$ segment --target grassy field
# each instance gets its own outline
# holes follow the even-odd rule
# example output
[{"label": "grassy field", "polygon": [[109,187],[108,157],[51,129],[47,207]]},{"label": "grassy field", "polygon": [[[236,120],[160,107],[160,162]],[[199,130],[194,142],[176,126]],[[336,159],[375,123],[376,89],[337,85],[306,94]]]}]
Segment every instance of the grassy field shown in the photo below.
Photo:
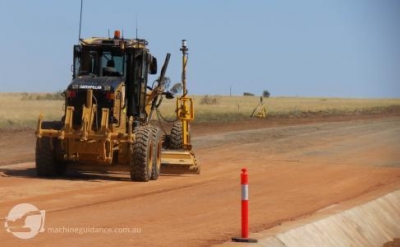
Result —
[{"label": "grassy field", "polygon": [[[260,106],[256,109],[255,114],[265,106],[267,113],[267,117],[272,118],[276,117],[285,118],[289,118],[308,117],[314,115],[330,116],[335,115],[346,115],[366,113],[378,113],[389,110],[387,108],[400,108],[400,99],[355,99],[333,98],[312,98],[290,97],[280,97],[264,98],[261,106],[260,104],[260,97],[242,96],[210,96],[209,104],[202,103],[205,96],[193,96],[195,108],[195,117],[197,122],[224,121],[230,121],[248,118],[257,106]],[[171,101],[165,100],[160,108],[163,115],[173,118],[175,101]]]},{"label": "grassy field", "polygon": [[11,128],[32,127],[36,126],[38,117],[41,112],[45,113],[45,118],[51,120],[60,119],[63,114],[63,109],[64,101],[60,100],[47,100],[43,97],[43,99],[40,99],[40,95],[41,96],[45,96],[45,94],[29,94],[29,96],[34,96],[30,98],[26,94],[20,93],[0,93],[0,128]]},{"label": "grassy field", "polygon": [[[277,117],[288,118],[309,117],[315,115],[331,116],[332,115],[344,115],[368,113],[379,113],[393,108],[400,109],[400,99],[354,99],[332,98],[312,98],[290,97],[263,98],[263,105],[266,108],[268,117],[272,118]],[[64,101],[58,99],[52,94],[0,93],[0,128],[32,128],[36,125],[38,116],[42,111],[45,115],[45,120],[59,120],[63,114]],[[231,121],[235,121],[248,118],[260,101],[260,97],[242,96],[193,96],[195,107],[195,121],[199,122],[222,121],[226,122]],[[170,119],[174,118],[174,114],[175,100],[168,100],[164,99],[160,111],[164,117]],[[260,109],[259,107],[256,114]]]}]

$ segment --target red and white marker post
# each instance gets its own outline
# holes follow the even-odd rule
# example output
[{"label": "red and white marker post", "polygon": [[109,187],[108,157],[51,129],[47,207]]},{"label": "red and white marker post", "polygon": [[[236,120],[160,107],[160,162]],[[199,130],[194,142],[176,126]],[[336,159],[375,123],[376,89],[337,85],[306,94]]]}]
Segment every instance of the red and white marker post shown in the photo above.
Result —
[{"label": "red and white marker post", "polygon": [[237,242],[258,243],[256,239],[251,239],[248,237],[249,233],[249,206],[248,185],[248,176],[247,169],[243,167],[241,174],[241,237],[234,237],[233,236],[232,241]]}]

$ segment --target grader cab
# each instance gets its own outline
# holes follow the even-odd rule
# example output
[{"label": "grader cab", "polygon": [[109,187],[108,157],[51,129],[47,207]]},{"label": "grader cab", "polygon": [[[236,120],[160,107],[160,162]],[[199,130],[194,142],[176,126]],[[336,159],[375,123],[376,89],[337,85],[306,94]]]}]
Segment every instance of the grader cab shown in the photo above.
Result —
[{"label": "grader cab", "polygon": [[[65,113],[61,120],[51,122],[43,121],[43,114],[40,115],[36,132],[37,138],[35,157],[38,176],[49,177],[63,175],[68,168],[84,171],[129,171],[132,181],[143,181],[156,180],[161,172],[170,173],[200,173],[200,167],[190,146],[189,131],[189,122],[194,119],[193,103],[187,95],[186,84],[186,71],[187,51],[186,42],[182,42],[183,66],[182,73],[183,95],[177,98],[176,111],[178,121],[173,126],[170,134],[164,134],[159,127],[151,123],[152,114],[160,104],[160,97],[171,98],[171,93],[166,90],[165,81],[165,76],[170,58],[170,53],[166,56],[160,75],[152,87],[148,86],[148,74],[157,74],[157,59],[153,57],[147,47],[147,41],[142,39],[125,39],[120,37],[120,32],[116,31],[113,38],[97,38],[81,39],[79,44],[74,46],[73,79],[65,91]],[[164,140],[170,140],[167,146]]]}]

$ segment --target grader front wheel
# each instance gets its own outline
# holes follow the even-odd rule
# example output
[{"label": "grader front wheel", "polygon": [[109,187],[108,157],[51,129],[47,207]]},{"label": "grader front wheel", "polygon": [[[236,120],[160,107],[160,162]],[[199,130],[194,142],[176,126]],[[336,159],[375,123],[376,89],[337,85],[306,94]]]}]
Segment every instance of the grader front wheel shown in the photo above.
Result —
[{"label": "grader front wheel", "polygon": [[171,130],[170,139],[170,149],[174,150],[178,150],[183,148],[183,133],[182,122],[178,121],[176,123],[175,121]]},{"label": "grader front wheel", "polygon": [[154,126],[152,128],[151,126],[153,141],[153,162],[152,169],[151,180],[157,180],[159,176],[160,172],[161,165],[161,161],[162,141],[162,134],[161,130],[158,127]]},{"label": "grader front wheel", "polygon": [[135,131],[135,141],[131,148],[131,155],[132,155],[130,163],[130,173],[132,181],[139,181],[146,182],[150,179],[152,174],[153,158],[153,144],[152,142],[153,138],[153,134],[150,128],[146,127],[139,127],[137,131]]},{"label": "grader front wheel", "polygon": [[36,172],[39,177],[52,177],[64,175],[66,171],[67,167],[66,162],[58,158],[61,146],[60,141],[54,138],[47,137],[37,138],[35,153]]}]

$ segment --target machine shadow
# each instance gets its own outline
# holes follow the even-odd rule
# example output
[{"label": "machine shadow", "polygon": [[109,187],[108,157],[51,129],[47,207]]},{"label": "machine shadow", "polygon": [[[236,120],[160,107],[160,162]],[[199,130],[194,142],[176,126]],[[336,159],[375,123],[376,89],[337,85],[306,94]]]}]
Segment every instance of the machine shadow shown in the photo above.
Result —
[{"label": "machine shadow", "polygon": [[34,168],[27,168],[17,169],[13,170],[0,168],[0,177],[16,177],[36,179],[51,180],[58,180],[81,181],[95,182],[108,181],[125,181],[132,182],[128,174],[123,173],[107,172],[84,172],[72,170],[68,170],[66,174],[62,176],[58,176],[46,178],[37,176],[36,169]]}]

